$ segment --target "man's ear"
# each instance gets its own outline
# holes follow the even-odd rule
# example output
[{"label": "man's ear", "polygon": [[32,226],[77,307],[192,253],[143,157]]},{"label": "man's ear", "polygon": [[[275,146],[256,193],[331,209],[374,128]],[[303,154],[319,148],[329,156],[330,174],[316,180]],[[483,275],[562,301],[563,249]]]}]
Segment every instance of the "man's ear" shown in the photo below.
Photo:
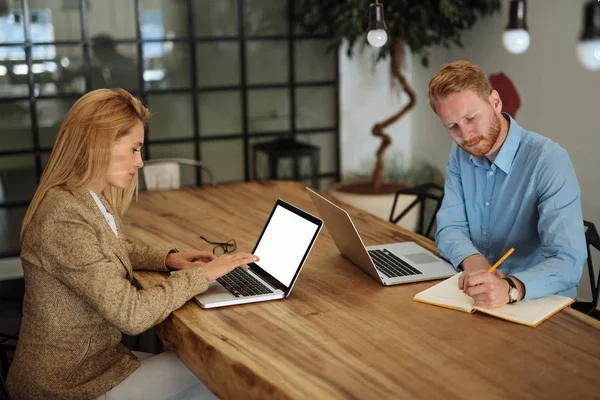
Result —
[{"label": "man's ear", "polygon": [[492,106],[495,112],[499,114],[502,110],[502,101],[499,94],[497,90],[493,89],[489,97],[489,102]]}]

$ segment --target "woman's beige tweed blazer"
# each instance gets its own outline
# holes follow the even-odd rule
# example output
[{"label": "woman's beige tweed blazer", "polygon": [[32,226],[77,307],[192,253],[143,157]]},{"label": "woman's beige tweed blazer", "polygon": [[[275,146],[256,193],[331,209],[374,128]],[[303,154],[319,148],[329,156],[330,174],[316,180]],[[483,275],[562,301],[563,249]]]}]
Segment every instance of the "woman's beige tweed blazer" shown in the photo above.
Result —
[{"label": "woman's beige tweed blazer", "polygon": [[53,188],[47,194],[37,210],[24,238],[21,255],[25,279],[25,292],[22,324],[16,353],[9,371],[7,384],[11,395],[18,399],[94,399],[112,388],[135,370],[140,364],[136,357],[121,343],[121,332],[131,335],[139,334],[160,322],[194,296],[208,289],[204,269],[199,268],[177,271],[156,286],[139,291],[132,283],[132,269],[166,271],[165,260],[170,249],[133,245],[125,241],[121,222],[104,198],[100,196],[108,211],[116,217],[119,239],[115,236],[89,192],[75,193]]}]

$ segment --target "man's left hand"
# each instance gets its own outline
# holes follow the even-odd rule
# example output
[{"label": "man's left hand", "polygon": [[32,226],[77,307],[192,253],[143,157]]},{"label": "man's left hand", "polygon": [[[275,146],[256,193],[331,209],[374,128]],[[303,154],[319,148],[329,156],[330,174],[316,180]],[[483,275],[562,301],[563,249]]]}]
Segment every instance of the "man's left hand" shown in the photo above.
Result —
[{"label": "man's left hand", "polygon": [[482,270],[471,272],[464,282],[463,292],[472,297],[475,301],[475,305],[484,308],[496,308],[504,305],[509,302],[509,295],[508,297],[509,283],[500,276]]},{"label": "man's left hand", "polygon": [[189,252],[185,252],[171,253],[167,255],[166,262],[166,266],[173,269],[179,270],[191,268],[196,268],[202,266],[207,263],[217,258],[214,254],[204,251],[191,251]]}]

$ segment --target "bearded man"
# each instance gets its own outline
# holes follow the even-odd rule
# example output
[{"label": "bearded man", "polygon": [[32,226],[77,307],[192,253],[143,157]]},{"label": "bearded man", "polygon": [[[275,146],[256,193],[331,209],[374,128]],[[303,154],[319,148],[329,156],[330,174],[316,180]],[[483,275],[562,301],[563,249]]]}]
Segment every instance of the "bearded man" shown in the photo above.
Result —
[{"label": "bearded man", "polygon": [[[457,61],[443,66],[429,82],[429,103],[453,141],[447,168],[444,199],[437,216],[436,240],[440,255],[448,260],[456,268],[463,271],[458,287],[475,300],[477,306],[493,308],[527,299],[533,299],[557,294],[575,298],[587,253],[578,181],[567,150],[545,137],[521,128],[510,115],[502,112],[502,100],[480,67],[465,61]],[[487,273],[491,265],[513,246],[516,251],[492,273]]]}]

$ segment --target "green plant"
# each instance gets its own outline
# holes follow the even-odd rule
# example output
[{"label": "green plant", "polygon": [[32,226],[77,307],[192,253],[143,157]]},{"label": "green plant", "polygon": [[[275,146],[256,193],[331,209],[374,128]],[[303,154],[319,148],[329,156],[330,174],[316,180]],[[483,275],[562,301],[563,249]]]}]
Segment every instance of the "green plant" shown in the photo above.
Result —
[{"label": "green plant", "polygon": [[[434,183],[443,186],[445,182],[445,178],[443,173],[437,166],[425,161],[414,161],[411,165],[407,166],[403,159],[402,154],[395,154],[389,157],[386,157],[384,170],[382,172],[382,180],[389,181],[403,182],[411,186],[415,186],[428,183]],[[352,174],[352,178],[357,180],[366,179],[370,176],[366,173],[360,173]]]},{"label": "green plant", "polygon": [[[409,101],[401,110],[384,121],[374,125],[371,131],[374,136],[382,138],[382,142],[377,151],[375,168],[371,178],[373,191],[378,192],[381,183],[384,167],[384,152],[391,143],[391,138],[383,130],[397,121],[412,109],[416,103],[416,94],[402,73],[405,45],[412,52],[419,56],[422,64],[427,67],[429,60],[429,52],[432,46],[441,45],[447,48],[453,45],[462,47],[461,39],[463,32],[471,28],[479,17],[496,12],[500,7],[500,0],[390,0],[384,2],[384,17],[388,30],[388,42],[379,51],[376,62],[390,57],[390,69],[393,79],[409,97]],[[360,40],[364,48],[365,34],[368,23],[368,11],[371,0],[304,0],[300,7],[298,20],[302,27],[310,32],[326,29],[333,39],[329,50],[337,49],[344,40],[348,42],[347,56],[352,57],[355,43]]]}]

